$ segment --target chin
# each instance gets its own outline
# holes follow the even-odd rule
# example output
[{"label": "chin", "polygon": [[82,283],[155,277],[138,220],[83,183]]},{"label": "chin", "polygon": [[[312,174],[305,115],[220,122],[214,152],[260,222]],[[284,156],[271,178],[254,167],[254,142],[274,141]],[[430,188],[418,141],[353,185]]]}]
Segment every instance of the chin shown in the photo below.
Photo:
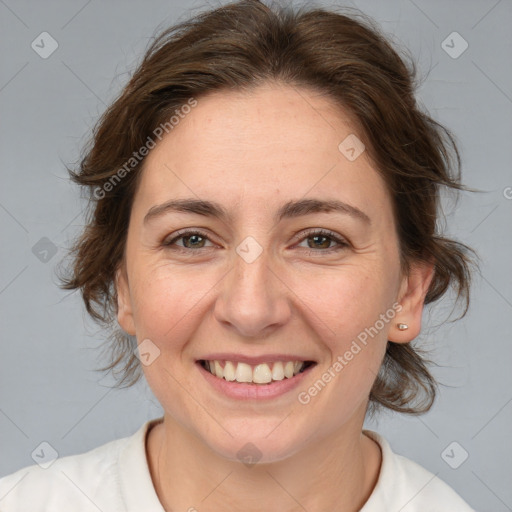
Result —
[{"label": "chin", "polygon": [[226,422],[222,425],[231,435],[219,427],[221,433],[219,437],[211,438],[211,429],[203,438],[203,442],[214,452],[225,459],[236,462],[241,462],[246,464],[279,462],[292,456],[304,446],[306,439],[311,438],[311,434],[302,436],[297,432],[290,431],[290,425],[284,425],[285,421],[280,424],[276,429],[283,417],[279,421],[258,419],[254,420],[244,418],[236,421]]}]

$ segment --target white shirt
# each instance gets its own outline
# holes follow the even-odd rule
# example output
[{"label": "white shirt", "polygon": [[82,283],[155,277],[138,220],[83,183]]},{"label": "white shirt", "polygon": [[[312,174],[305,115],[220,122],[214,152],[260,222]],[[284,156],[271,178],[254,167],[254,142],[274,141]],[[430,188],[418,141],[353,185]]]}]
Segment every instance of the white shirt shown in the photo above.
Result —
[{"label": "white shirt", "polygon": [[[19,470],[0,479],[0,512],[165,512],[158,498],[152,482],[146,455],[146,434],[152,425],[163,420],[159,418],[146,422],[134,435],[109,442],[85,453],[58,458],[45,469],[36,464]],[[370,497],[360,512],[475,512],[459,495],[440,479],[411,460],[393,453],[388,442],[380,435],[372,431],[364,430],[366,434],[377,442],[382,450],[382,462],[378,481]]]}]

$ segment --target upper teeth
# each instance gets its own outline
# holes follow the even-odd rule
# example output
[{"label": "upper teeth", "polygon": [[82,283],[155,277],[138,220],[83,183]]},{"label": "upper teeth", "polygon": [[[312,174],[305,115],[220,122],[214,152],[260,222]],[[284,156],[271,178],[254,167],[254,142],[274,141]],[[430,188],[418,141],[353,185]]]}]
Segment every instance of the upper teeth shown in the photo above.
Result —
[{"label": "upper teeth", "polygon": [[264,363],[253,366],[242,362],[237,362],[225,361],[224,368],[219,360],[214,361],[205,361],[205,366],[212,374],[229,381],[236,381],[242,383],[254,383],[261,384],[270,383],[272,380],[277,381],[286,378],[290,378],[297,374],[303,369],[305,362],[303,361],[274,362],[271,371],[270,364]]}]

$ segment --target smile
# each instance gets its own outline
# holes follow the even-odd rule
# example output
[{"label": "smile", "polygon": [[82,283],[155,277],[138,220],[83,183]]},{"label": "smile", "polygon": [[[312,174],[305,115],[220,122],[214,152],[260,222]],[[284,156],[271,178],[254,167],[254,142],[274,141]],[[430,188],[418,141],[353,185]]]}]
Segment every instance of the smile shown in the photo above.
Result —
[{"label": "smile", "polygon": [[262,385],[293,378],[296,375],[304,371],[315,363],[312,361],[278,361],[271,363],[263,363],[252,365],[242,362],[211,360],[200,360],[199,362],[203,368],[218,378],[230,382],[246,383]]}]

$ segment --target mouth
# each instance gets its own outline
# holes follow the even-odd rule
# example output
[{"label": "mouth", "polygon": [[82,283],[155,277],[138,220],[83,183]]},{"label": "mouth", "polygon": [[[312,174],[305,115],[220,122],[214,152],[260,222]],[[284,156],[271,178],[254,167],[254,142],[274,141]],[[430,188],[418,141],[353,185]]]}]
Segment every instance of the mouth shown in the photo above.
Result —
[{"label": "mouth", "polygon": [[250,364],[241,361],[219,360],[197,360],[198,364],[205,370],[218,379],[232,383],[259,386],[268,386],[283,380],[292,379],[305,372],[310,368],[316,365],[316,361],[305,361],[297,360],[266,362],[255,364]]}]

